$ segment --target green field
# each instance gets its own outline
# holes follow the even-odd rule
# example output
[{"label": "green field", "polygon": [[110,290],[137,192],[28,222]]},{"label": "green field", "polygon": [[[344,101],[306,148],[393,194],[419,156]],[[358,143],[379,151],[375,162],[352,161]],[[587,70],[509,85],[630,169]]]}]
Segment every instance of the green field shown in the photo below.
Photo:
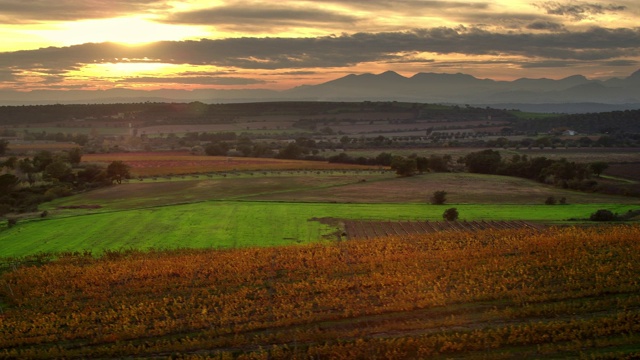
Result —
[{"label": "green field", "polygon": [[[567,191],[523,179],[475,174],[429,174],[401,179],[388,172],[348,172],[312,173],[271,173],[173,181],[148,181],[117,185],[54,201],[40,206],[49,213],[43,219],[36,214],[21,218],[16,226],[0,231],[0,257],[18,257],[44,252],[77,251],[91,250],[95,255],[107,250],[133,249],[212,248],[288,245],[335,239],[342,230],[339,219],[408,220],[440,221],[445,208],[457,207],[461,220],[524,220],[556,224],[572,223],[587,218],[599,208],[622,214],[640,208],[637,199]],[[430,195],[437,190],[447,190],[447,204],[438,206],[429,204]],[[567,199],[567,205],[543,205],[547,196]],[[338,219],[328,223],[315,220],[322,218]]]},{"label": "green field", "polygon": [[[35,216],[21,219],[15,227],[0,232],[1,257],[18,257],[44,252],[75,251],[89,250],[98,255],[105,250],[193,248],[230,248],[256,246],[288,245],[337,239],[342,230],[339,219],[403,220],[419,220],[440,221],[445,208],[457,207],[461,220],[524,220],[555,224],[572,223],[577,219],[586,219],[598,209],[605,209],[622,214],[631,210],[638,210],[637,199],[571,192],[520,179],[472,174],[432,174],[401,179],[386,173],[367,173],[347,172],[339,175],[276,175],[254,176],[245,175],[229,178],[198,180],[135,182],[110,187],[54,201],[41,207],[49,212],[46,218]],[[436,189],[446,189],[450,194],[446,205],[431,205],[428,200],[430,194]],[[567,197],[570,204],[550,206],[542,204],[546,196]],[[338,219],[329,223],[317,221],[323,218]]]},{"label": "green field", "polygon": [[[287,245],[320,241],[324,239],[336,239],[335,233],[340,228],[323,224],[312,219],[319,218],[400,220],[441,220],[443,210],[449,207],[424,204],[357,204],[215,201],[118,211],[26,221],[12,228],[0,232],[0,246],[4,256],[23,256],[41,252],[78,251],[89,250],[97,254],[105,250],[135,249],[206,248],[230,248],[239,247]],[[638,208],[631,205],[601,204],[579,204],[559,206],[533,205],[461,205],[454,205],[460,213],[461,220],[525,220],[551,222],[573,218],[586,218],[598,209],[605,208],[619,213]]]}]

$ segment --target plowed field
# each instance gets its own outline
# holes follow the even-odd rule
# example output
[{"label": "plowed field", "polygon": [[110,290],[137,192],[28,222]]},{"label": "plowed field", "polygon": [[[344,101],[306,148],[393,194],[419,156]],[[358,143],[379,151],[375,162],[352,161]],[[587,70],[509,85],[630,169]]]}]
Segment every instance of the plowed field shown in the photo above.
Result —
[{"label": "plowed field", "polygon": [[413,234],[424,234],[442,231],[473,231],[491,229],[499,230],[508,229],[520,229],[525,228],[538,230],[543,227],[537,224],[525,221],[418,221],[386,221],[364,220],[345,220],[344,225],[346,236],[350,239],[370,239],[389,236],[403,236]]}]

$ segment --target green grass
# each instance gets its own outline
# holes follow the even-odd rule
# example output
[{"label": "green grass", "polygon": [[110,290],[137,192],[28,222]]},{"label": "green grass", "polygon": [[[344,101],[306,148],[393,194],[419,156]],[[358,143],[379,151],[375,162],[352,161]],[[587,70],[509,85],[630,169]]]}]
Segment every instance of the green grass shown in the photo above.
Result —
[{"label": "green grass", "polygon": [[597,204],[555,205],[447,205],[439,206],[423,204],[351,204],[227,201],[209,201],[197,203],[118,211],[64,217],[37,219],[20,222],[13,228],[0,231],[0,255],[6,257],[18,257],[44,252],[76,251],[91,250],[95,255],[107,250],[133,249],[210,248],[224,248],[285,245],[321,241],[339,229],[311,219],[325,217],[359,219],[399,220],[416,219],[441,220],[443,211],[450,207],[456,207],[460,213],[460,220],[510,220],[557,221],[572,218],[585,218],[598,209],[605,208],[615,212],[622,213],[635,208],[631,205]]},{"label": "green grass", "polygon": [[[550,223],[574,223],[568,219],[585,219],[599,209],[607,209],[621,214],[639,208],[638,199],[567,191],[524,179],[476,174],[446,173],[427,174],[408,178],[398,178],[392,173],[344,172],[294,174],[276,173],[194,179],[175,181],[146,181],[112,186],[43,204],[40,209],[49,211],[46,219],[35,216],[22,218],[15,228],[0,230],[0,256],[22,256],[43,252],[78,251],[90,250],[97,255],[106,250],[132,249],[213,248],[289,245],[333,239],[341,229],[338,225],[330,226],[311,219],[317,218],[393,220],[421,220],[440,221],[446,208],[457,207],[461,220],[526,220]],[[447,204],[440,206],[429,205],[429,199],[435,190],[447,190]],[[543,205],[547,196],[566,197],[569,205]],[[100,205],[97,209],[60,209],[60,206]]]}]

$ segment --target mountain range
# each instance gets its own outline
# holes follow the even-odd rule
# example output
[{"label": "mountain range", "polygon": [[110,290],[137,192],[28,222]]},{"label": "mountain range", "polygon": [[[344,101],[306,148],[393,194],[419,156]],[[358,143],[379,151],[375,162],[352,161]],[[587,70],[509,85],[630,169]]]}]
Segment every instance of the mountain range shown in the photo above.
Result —
[{"label": "mountain range", "polygon": [[580,74],[557,80],[544,78],[540,79],[523,78],[512,81],[499,81],[488,79],[479,79],[468,74],[418,73],[408,78],[392,71],[376,74],[349,75],[317,85],[305,85],[282,91],[262,89],[238,90],[160,90],[148,91],[125,89],[115,89],[100,91],[64,91],[44,90],[28,92],[0,91],[0,105],[13,105],[67,103],[172,102],[200,101],[208,103],[278,101],[394,101],[453,104],[466,104],[504,108],[515,108],[528,111],[563,112],[586,112],[619,110],[640,108],[640,69],[626,78],[614,78],[607,80],[590,80]]}]

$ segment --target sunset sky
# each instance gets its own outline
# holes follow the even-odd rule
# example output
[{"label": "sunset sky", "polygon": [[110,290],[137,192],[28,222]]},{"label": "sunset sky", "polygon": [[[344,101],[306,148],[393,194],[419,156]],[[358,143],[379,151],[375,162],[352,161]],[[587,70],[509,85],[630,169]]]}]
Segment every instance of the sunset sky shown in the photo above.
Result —
[{"label": "sunset sky", "polygon": [[380,73],[390,69],[408,77],[418,72],[465,73],[481,78],[512,80],[523,77],[557,79],[576,74],[596,79],[627,76],[640,68],[640,0],[587,1],[486,0],[405,0],[391,1],[369,0],[246,1],[238,0],[201,1],[195,0],[0,0],[0,89],[25,91],[37,89],[99,89],[122,88],[149,89],[171,88],[188,89],[208,88],[231,89],[252,88],[285,89],[304,84],[316,84],[354,73]]}]

